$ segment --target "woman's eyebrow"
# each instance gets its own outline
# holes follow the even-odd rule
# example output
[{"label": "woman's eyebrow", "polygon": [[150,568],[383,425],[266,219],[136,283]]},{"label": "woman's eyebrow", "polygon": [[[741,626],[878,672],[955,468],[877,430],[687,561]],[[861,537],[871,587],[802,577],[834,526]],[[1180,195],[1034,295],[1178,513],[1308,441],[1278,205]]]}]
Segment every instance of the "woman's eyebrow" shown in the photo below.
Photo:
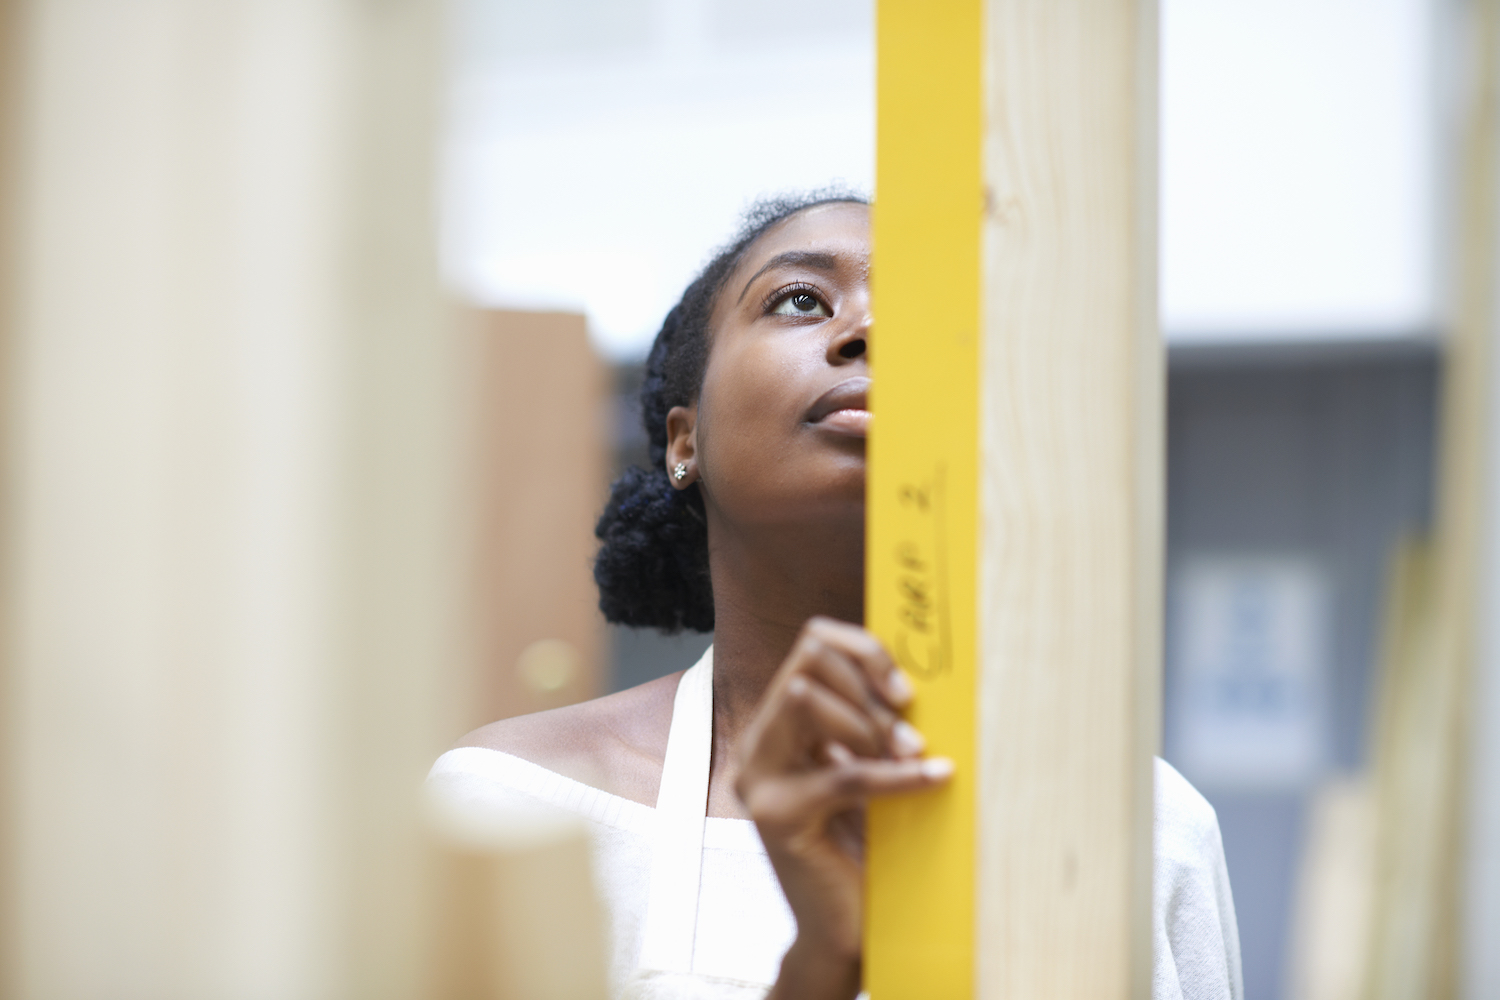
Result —
[{"label": "woman's eyebrow", "polygon": [[829,272],[835,271],[838,266],[838,259],[835,254],[818,251],[787,251],[772,258],[748,280],[736,302],[742,302],[749,288],[761,275],[774,268],[790,266],[801,266]]}]

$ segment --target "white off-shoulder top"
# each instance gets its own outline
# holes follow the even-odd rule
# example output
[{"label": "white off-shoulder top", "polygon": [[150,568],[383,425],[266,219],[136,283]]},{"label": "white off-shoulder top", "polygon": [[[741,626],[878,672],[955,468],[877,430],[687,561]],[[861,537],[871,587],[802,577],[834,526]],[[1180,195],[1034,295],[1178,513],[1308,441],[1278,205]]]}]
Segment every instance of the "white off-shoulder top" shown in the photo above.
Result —
[{"label": "white off-shoulder top", "polygon": [[[612,795],[506,753],[471,746],[450,751],[437,760],[427,780],[428,790],[449,808],[481,810],[555,808],[582,818],[591,833],[595,881],[610,919],[612,994],[620,1000],[748,1000],[765,995],[795,934],[795,922],[752,821],[705,816],[712,718],[712,649],[679,682],[657,808]],[[1154,959],[1153,1000],[1241,1000],[1243,993],[1237,927],[1217,819],[1210,804],[1166,762],[1155,763]]]}]

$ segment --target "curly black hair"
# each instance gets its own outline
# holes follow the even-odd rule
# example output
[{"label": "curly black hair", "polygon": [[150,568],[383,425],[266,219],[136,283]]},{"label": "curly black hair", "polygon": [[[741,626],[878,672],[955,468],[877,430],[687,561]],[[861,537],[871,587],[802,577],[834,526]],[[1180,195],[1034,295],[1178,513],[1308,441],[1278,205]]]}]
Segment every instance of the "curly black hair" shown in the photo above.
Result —
[{"label": "curly black hair", "polygon": [[611,495],[594,529],[601,546],[593,568],[603,615],[611,623],[675,633],[684,629],[706,633],[714,629],[714,606],[709,570],[707,529],[702,496],[696,483],[684,490],[673,489],[665,468],[667,414],[675,406],[691,406],[698,397],[710,347],[709,319],[726,280],[755,241],[776,224],[809,208],[830,203],[868,204],[866,197],[840,190],[821,191],[759,200],[746,212],[737,235],[712,258],[667,315],[648,356],[639,400],[649,447],[650,467],[631,467],[611,486]]}]

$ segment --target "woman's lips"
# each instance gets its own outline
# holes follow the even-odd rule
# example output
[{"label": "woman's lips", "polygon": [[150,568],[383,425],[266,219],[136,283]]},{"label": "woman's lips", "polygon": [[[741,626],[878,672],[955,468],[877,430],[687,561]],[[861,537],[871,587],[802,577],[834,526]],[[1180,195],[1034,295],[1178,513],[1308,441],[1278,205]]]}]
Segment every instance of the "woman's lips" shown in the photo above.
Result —
[{"label": "woman's lips", "polygon": [[871,418],[868,408],[868,392],[871,380],[867,377],[859,376],[845,380],[823,394],[808,411],[807,422],[831,431],[852,436],[866,436]]},{"label": "woman's lips", "polygon": [[842,408],[829,413],[814,423],[822,428],[853,436],[867,436],[871,415],[867,409]]}]

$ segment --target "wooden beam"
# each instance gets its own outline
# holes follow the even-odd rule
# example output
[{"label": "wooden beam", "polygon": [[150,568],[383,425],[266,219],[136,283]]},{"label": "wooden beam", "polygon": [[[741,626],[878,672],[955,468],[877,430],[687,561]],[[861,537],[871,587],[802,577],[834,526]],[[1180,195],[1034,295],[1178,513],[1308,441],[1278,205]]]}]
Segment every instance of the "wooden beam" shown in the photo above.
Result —
[{"label": "wooden beam", "polygon": [[476,309],[466,319],[474,394],[472,467],[476,522],[473,552],[477,694],[473,701],[472,726],[594,697],[605,691],[605,632],[592,573],[593,526],[608,494],[609,454],[606,439],[607,369],[590,345],[582,314]]},{"label": "wooden beam", "polygon": [[428,810],[439,858],[435,868],[445,904],[433,929],[437,952],[431,991],[411,1000],[515,1000],[519,998],[557,998],[561,1000],[605,1000],[608,996],[608,922],[593,880],[589,833],[581,818],[514,805],[488,810],[433,797]]},{"label": "wooden beam", "polygon": [[1451,814],[1461,858],[1439,890],[1447,896],[1460,932],[1452,934],[1453,974],[1438,980],[1438,988],[1463,997],[1500,996],[1500,874],[1500,516],[1500,379],[1495,342],[1500,321],[1500,91],[1500,4],[1493,0],[1469,0],[1462,32],[1449,30],[1448,38],[1468,46],[1472,71],[1462,76],[1470,88],[1464,132],[1467,146],[1455,230],[1463,236],[1463,335],[1482,342],[1469,359],[1474,378],[1484,380],[1484,406],[1474,418],[1483,423],[1477,448],[1480,480],[1475,487],[1482,522],[1471,536],[1452,539],[1452,545],[1473,545],[1478,559],[1473,673],[1463,678],[1454,702],[1462,723],[1458,730],[1455,807]]},{"label": "wooden beam", "polygon": [[[19,189],[22,67],[22,0],[0,0],[0,370],[11,372],[14,359],[17,228]],[[17,822],[15,778],[14,742],[0,745],[0,859],[13,856]],[[11,913],[0,910],[0,969],[17,967],[20,949]],[[8,658],[0,654],[0,705],[13,704],[16,696],[16,679]],[[0,441],[13,441],[14,428],[8,416],[13,412],[7,379],[7,390],[0,393]],[[9,504],[13,485],[10,475],[11,460],[8,450],[0,451],[0,504]],[[0,899],[14,899],[18,890],[15,866],[0,862]],[[9,618],[0,623],[0,650],[8,644]],[[9,561],[13,553],[0,542],[0,563]],[[11,985],[0,976],[0,993]]]},{"label": "wooden beam", "polygon": [[1152,0],[999,0],[942,5],[882,0],[878,11],[879,100],[874,292],[880,326],[873,350],[876,420],[871,446],[868,621],[919,674],[915,721],[960,767],[954,785],[943,793],[876,806],[871,817],[867,987],[884,1000],[906,997],[1103,998],[1149,995],[1151,970],[1152,756],[1158,741],[1162,531],[1163,363],[1156,321],[1156,12]]},{"label": "wooden beam", "polygon": [[6,347],[1,523],[4,764],[0,992],[6,996],[420,996],[429,974],[427,848],[413,799],[429,764],[459,730],[451,700],[463,648],[455,611],[463,599],[455,522],[453,341],[438,275],[434,185],[441,92],[442,6],[437,0],[227,0],[210,10],[191,0],[149,0],[141,4],[27,0],[0,57],[0,75],[19,77],[13,157],[21,196],[3,223]]},{"label": "wooden beam", "polygon": [[[1480,594],[1495,586],[1493,555],[1496,493],[1495,340],[1500,304],[1496,289],[1500,250],[1500,7],[1492,0],[1473,0],[1460,6],[1464,30],[1450,35],[1462,44],[1453,55],[1464,68],[1453,221],[1455,278],[1452,326],[1445,345],[1439,430],[1436,511],[1431,541],[1405,572],[1412,582],[1392,590],[1391,625],[1408,634],[1405,642],[1388,649],[1378,689],[1373,761],[1377,783],[1376,883],[1365,996],[1378,1000],[1443,999],[1461,995],[1465,860],[1485,855],[1486,843],[1464,844],[1470,759],[1477,746],[1469,725],[1476,695],[1475,664],[1486,651]],[[1494,949],[1492,940],[1476,942],[1481,954]],[[1492,992],[1476,982],[1475,997]]]},{"label": "wooden beam", "polygon": [[1157,24],[1154,0],[997,0],[990,5],[987,164],[983,634],[980,897],[981,977],[985,997],[1148,997],[1151,973],[1152,755],[1158,747],[1164,467],[1163,358],[1157,322],[1156,172]]}]

